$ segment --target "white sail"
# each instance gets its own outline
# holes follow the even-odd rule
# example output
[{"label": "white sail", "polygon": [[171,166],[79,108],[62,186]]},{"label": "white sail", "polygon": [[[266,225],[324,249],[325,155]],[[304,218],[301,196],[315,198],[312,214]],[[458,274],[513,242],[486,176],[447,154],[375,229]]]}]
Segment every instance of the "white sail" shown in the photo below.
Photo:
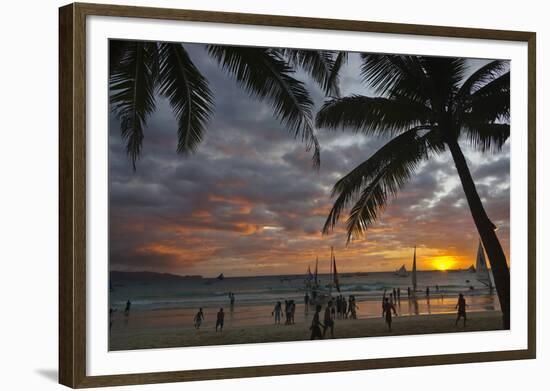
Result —
[{"label": "white sail", "polygon": [[413,291],[413,295],[414,295],[417,289],[417,275],[416,256],[416,247],[415,245],[413,258],[412,273],[412,279]]},{"label": "white sail", "polygon": [[480,241],[478,248],[476,262],[476,277],[478,281],[489,287],[492,287],[492,284],[488,268],[487,267],[483,246]]},{"label": "white sail", "polygon": [[408,273],[406,269],[405,265],[403,265],[397,270],[396,274],[400,277],[407,277],[408,275]]}]

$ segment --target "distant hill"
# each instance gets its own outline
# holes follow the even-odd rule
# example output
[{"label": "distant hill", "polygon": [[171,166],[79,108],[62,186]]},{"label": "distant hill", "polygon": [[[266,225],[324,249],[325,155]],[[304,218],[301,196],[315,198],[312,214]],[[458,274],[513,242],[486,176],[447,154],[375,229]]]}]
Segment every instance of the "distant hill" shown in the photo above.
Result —
[{"label": "distant hill", "polygon": [[110,271],[110,280],[112,283],[117,282],[148,282],[171,281],[176,281],[194,279],[200,279],[203,277],[199,275],[182,276],[174,274],[166,273],[160,273],[144,271],[135,272],[117,271]]}]

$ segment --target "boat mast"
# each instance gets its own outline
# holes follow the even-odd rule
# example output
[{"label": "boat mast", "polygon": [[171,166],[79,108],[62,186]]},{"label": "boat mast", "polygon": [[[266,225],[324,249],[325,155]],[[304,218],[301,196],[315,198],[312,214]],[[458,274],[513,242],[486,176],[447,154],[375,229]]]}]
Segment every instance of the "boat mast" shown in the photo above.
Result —
[{"label": "boat mast", "polygon": [[414,296],[417,289],[417,278],[416,271],[417,273],[416,258],[416,245],[414,248],[413,262],[412,269],[412,278],[413,290],[413,294]]}]

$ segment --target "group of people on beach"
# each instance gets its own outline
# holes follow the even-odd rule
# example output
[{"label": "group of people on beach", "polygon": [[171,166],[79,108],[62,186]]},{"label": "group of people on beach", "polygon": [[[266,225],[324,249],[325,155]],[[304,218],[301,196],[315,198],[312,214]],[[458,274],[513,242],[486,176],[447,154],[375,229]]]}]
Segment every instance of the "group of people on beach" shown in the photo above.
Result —
[{"label": "group of people on beach", "polygon": [[277,302],[272,312],[272,317],[273,315],[276,324],[281,324],[281,320],[283,313],[285,317],[284,325],[288,325],[295,324],[295,318],[296,304],[294,300],[284,300],[284,312],[283,307],[281,301],[277,301]]},{"label": "group of people on beach", "polygon": [[[335,320],[352,319],[357,319],[357,312],[358,306],[354,295],[350,295],[347,300],[343,295],[339,295],[335,298],[330,300],[327,304],[324,312],[323,323],[320,319],[320,313],[323,307],[319,304],[315,304],[315,311],[310,328],[311,333],[310,340],[325,338],[327,331],[330,331],[331,338],[334,338],[334,330]],[[398,315],[395,305],[399,303],[401,298],[400,288],[393,288],[391,293],[387,296],[387,290],[384,290],[382,301],[382,315],[389,331],[392,332],[392,323],[393,317]],[[295,324],[296,303],[293,299],[284,301],[284,309],[281,301],[277,301],[273,309],[272,314],[275,324],[280,324],[284,315],[284,325],[291,325]],[[466,310],[467,304],[464,296],[461,292],[456,305],[457,315],[455,327],[462,318],[464,328],[467,320]],[[222,306],[216,314],[216,321],[215,328],[216,332],[223,331],[225,314]],[[196,314],[193,319],[195,329],[199,330],[205,318],[202,306]],[[307,313],[312,302],[307,292],[304,298],[305,312]],[[125,307],[124,312],[125,317],[129,316],[132,303],[128,300]],[[235,294],[229,291],[230,307],[233,311],[235,300]],[[112,317],[116,309],[109,308],[109,328],[112,328]],[[407,295],[411,300],[411,290],[407,287]],[[426,297],[430,294],[429,287],[426,288]],[[436,287],[436,291],[439,291],[439,287]]]}]

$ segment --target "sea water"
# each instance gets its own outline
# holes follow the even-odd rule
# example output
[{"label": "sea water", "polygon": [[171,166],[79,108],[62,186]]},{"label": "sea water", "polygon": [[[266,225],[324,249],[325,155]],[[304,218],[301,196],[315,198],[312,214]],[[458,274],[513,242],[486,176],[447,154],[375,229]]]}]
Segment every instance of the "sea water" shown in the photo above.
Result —
[{"label": "sea water", "polygon": [[[304,306],[305,286],[305,279],[303,275],[286,275],[280,276],[228,277],[222,280],[211,278],[184,279],[177,281],[149,282],[113,282],[110,291],[110,307],[116,311],[114,318],[122,318],[127,299],[131,301],[131,313],[133,319],[140,319],[139,326],[193,328],[193,316],[202,307],[205,315],[205,325],[214,322],[218,309],[223,308],[226,313],[226,327],[249,325],[273,324],[272,312],[274,305],[279,301],[291,300],[296,302],[296,322],[306,321],[312,310]],[[401,277],[392,272],[353,273],[341,274],[339,278],[340,292],[333,288],[332,295],[343,295],[346,299],[351,295],[355,296],[358,307],[357,313],[358,318],[381,317],[381,303],[384,292],[388,295],[399,288],[401,293],[400,300],[395,300],[396,309],[400,316],[449,313],[454,312],[459,293],[465,294],[469,312],[501,310],[495,292],[476,280],[476,274],[465,271],[419,271],[417,275],[417,285],[416,300],[409,300],[406,288],[412,288],[411,276]],[[320,285],[324,286],[331,281],[330,275],[319,275]],[[230,306],[230,292],[235,296],[234,307]],[[121,322],[113,322],[113,328],[118,328]],[[426,294],[427,286],[431,292]],[[128,323],[123,327],[132,327]]]}]

